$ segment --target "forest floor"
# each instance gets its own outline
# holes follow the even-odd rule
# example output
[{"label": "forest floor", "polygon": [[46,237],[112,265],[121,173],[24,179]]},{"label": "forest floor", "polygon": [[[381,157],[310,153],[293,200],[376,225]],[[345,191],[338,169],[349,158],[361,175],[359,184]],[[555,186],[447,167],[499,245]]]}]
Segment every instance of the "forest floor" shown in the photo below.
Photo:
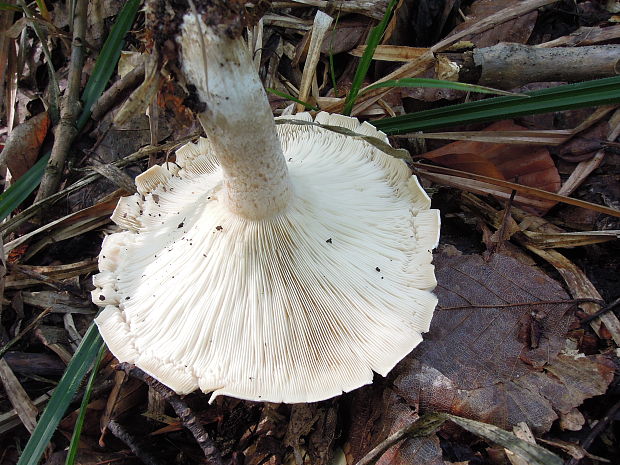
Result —
[{"label": "forest floor", "polygon": [[[209,405],[209,394],[174,395],[105,352],[96,375],[75,462],[83,465],[232,463],[241,465],[470,464],[516,465],[620,463],[620,322],[617,317],[620,283],[620,105],[612,104],[390,136],[392,146],[410,151],[413,169],[441,213],[441,238],[434,257],[439,303],[425,340],[385,377],[375,375],[374,383],[322,402],[291,405],[244,401],[222,396]],[[51,0],[30,4],[31,20],[24,17],[20,2],[5,2],[0,9],[0,87],[4,95],[0,110],[0,165],[6,188],[31,174],[46,152],[66,151],[57,179],[12,205],[5,194],[0,200],[5,219],[1,229],[5,255],[0,287],[0,465],[16,464],[41,414],[97,311],[89,295],[103,237],[118,229],[109,219],[120,197],[136,192],[132,179],[150,166],[173,160],[175,150],[202,132],[182,87],[173,79],[163,79],[145,92],[145,56],[152,32],[142,10],[125,37],[124,50],[90,116],[70,135],[60,122],[68,115],[64,104],[54,113],[54,87],[65,95],[81,93],[125,1],[90,0],[83,32],[88,51],[76,79],[72,51],[71,2]],[[518,93],[618,74],[620,57],[620,4],[614,1],[404,0],[397,2],[363,85],[369,85],[387,76],[435,78],[472,83]],[[256,22],[247,35],[258,68],[275,115],[290,114],[303,108],[286,96],[335,113],[341,113],[369,34],[385,15],[388,0],[311,1],[247,2]],[[448,88],[393,87],[360,95],[351,115],[372,121],[489,97]],[[84,392],[82,384],[52,437],[40,463],[64,464]],[[136,108],[118,112],[131,94]],[[526,450],[518,438],[541,447]],[[515,191],[509,182],[532,189]]]}]

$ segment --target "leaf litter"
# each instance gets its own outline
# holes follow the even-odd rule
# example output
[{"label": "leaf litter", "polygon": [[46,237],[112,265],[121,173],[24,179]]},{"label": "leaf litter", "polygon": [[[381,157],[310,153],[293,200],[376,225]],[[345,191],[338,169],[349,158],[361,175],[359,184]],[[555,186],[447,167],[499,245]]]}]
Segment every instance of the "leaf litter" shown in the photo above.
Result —
[{"label": "leaf litter", "polygon": [[[444,252],[436,256],[438,309],[424,343],[397,368],[398,375],[394,383],[398,393],[410,403],[432,411],[445,411],[509,429],[524,421],[538,434],[548,431],[555,420],[569,413],[586,399],[605,392],[614,375],[614,363],[604,355],[586,356],[567,349],[565,335],[576,321],[575,304],[556,281],[510,257],[495,253],[487,263],[479,255],[461,255],[453,251],[452,257]],[[478,304],[497,308],[476,308]],[[516,307],[509,304],[523,304]]]},{"label": "leaf litter", "polygon": [[[373,448],[434,412],[445,412],[495,425],[506,432],[462,420],[488,442],[482,446],[453,424],[432,428],[419,437],[404,436],[389,446],[376,463],[384,465],[419,463],[435,464],[507,460],[499,447],[501,459],[494,459],[490,443],[498,440],[525,421],[537,436],[544,435],[549,444],[561,444],[566,431],[578,431],[584,435],[597,412],[582,402],[606,392],[615,374],[613,350],[614,326],[593,322],[600,339],[579,323],[584,311],[590,313],[602,308],[598,303],[572,300],[569,295],[600,300],[601,295],[579,268],[554,248],[573,244],[562,229],[545,231],[531,225],[533,215],[513,218],[508,213],[509,235],[495,234],[498,243],[511,239],[556,266],[567,283],[565,288],[534,265],[527,265],[502,253],[463,254],[447,246],[435,257],[440,305],[426,340],[385,379],[331,401],[316,404],[285,406],[220,399],[210,406],[200,394],[187,396],[188,405],[232,463],[352,464],[364,459]],[[52,313],[40,328],[49,332],[54,325],[70,327],[64,317],[74,318],[81,334],[92,317],[79,297],[94,269],[92,246],[108,228],[102,219],[110,207],[109,182],[89,191],[70,183],[76,173],[66,172],[65,181],[74,194],[67,208],[57,209],[50,223],[40,224],[31,215],[11,224],[8,250],[13,248],[7,280],[3,322],[13,323],[0,336],[19,334],[29,312],[50,309]],[[81,463],[136,462],[126,447],[105,430],[110,420],[121,422],[139,439],[155,434],[166,441],[138,441],[135,445],[151,442],[168,462],[201,462],[199,449],[171,411],[143,416],[153,405],[136,378],[112,383],[114,362],[107,358],[88,415],[80,452]],[[438,162],[456,154],[460,169],[482,166],[482,172],[526,184],[527,170],[537,163],[544,164],[545,176],[530,181],[533,186],[555,191],[559,181],[556,154],[562,159],[559,175],[571,174],[572,163],[590,163],[581,176],[584,180],[601,162],[600,152],[616,139],[605,120],[563,146],[572,130],[534,127],[527,130],[510,121],[503,127],[560,147],[558,152],[542,148],[535,158],[523,144],[509,151],[499,132],[493,146],[460,143],[460,152],[449,145],[436,151]],[[96,145],[85,137],[76,144],[81,152],[80,169],[101,161],[123,167],[131,177],[139,171],[116,159],[130,153],[131,164],[145,157],[139,148],[149,141],[180,140],[196,128],[190,125],[174,127],[189,110],[183,106],[178,87],[169,81],[160,90],[159,134],[153,139],[153,128],[139,112],[129,117],[128,124],[108,130],[113,111],[88,129]],[[311,36],[312,22],[306,2],[288,2],[287,11],[276,5],[260,27],[264,47],[254,45],[271,86],[295,96],[301,82],[303,57],[291,72],[284,70],[297,56],[296,45],[301,35]],[[526,42],[539,33],[535,17],[549,18],[549,9],[536,10],[552,1],[496,2],[474,1],[461,26],[431,50],[441,50],[462,37],[480,46],[507,40]],[[11,440],[23,441],[26,436],[15,429],[21,422],[31,428],[36,409],[43,410],[51,385],[36,367],[22,363],[33,341],[25,336],[6,360],[10,371],[1,381],[25,394],[23,409],[12,409],[8,398],[0,396],[0,444],[10,452],[0,456],[0,463],[15,463]],[[335,19],[314,59],[319,61],[309,96],[324,108],[340,109],[343,101],[325,93],[330,54],[360,46],[370,17],[380,21],[386,0],[371,2],[344,1],[341,19],[330,9],[323,10]],[[370,116],[400,113],[413,93],[402,93],[391,99],[368,93],[356,109]],[[438,63],[428,48],[411,50],[396,50],[405,58],[392,77],[407,77]],[[97,1],[89,21],[88,40],[98,45],[104,36],[101,18],[114,17],[120,5],[115,2],[104,8]],[[614,27],[582,27],[575,31],[583,36],[564,35],[556,42],[575,45],[574,40],[614,40]],[[34,74],[47,68],[30,60],[22,86],[33,87],[19,98],[31,107],[44,85]],[[52,445],[57,450],[46,463],[63,463],[65,446],[75,420],[75,412],[67,414]],[[616,198],[607,186],[614,179],[612,171],[595,186],[607,205],[615,207]],[[496,228],[499,222],[468,211],[467,227]],[[149,148],[149,157],[163,162],[173,141]],[[458,2],[448,2],[440,21],[449,29],[448,17],[458,17]],[[379,51],[389,51],[389,39],[403,33],[393,20]],[[38,151],[47,133],[47,129],[32,132],[32,151]],[[564,440],[565,450],[582,459],[588,453],[578,445]],[[354,71],[349,61],[338,81],[344,91]],[[67,25],[67,12],[58,6],[52,18],[56,25]],[[600,234],[585,231],[578,240],[590,247]],[[57,346],[75,350],[68,342],[56,342],[43,349],[49,358]],[[25,103],[17,116],[24,129],[36,122],[25,118]],[[414,2],[404,1],[397,9],[404,16]],[[288,102],[279,101],[274,106],[278,114]],[[85,238],[91,244],[83,248],[77,240]],[[94,63],[89,59],[84,69],[89,73]],[[88,169],[87,179],[101,178]],[[466,201],[457,201],[462,216]],[[420,1],[421,9],[434,2]],[[493,209],[502,204],[490,199]],[[129,47],[137,54],[134,40]]]}]

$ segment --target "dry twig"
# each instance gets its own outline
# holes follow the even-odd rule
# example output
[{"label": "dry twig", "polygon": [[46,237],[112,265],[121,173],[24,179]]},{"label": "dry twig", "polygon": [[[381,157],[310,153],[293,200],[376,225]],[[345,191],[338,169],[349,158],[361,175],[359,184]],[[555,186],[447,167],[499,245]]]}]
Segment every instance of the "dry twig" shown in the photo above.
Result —
[{"label": "dry twig", "polygon": [[114,420],[111,420],[107,426],[108,430],[116,437],[129,447],[134,454],[146,465],[160,465],[164,463],[160,460],[143,446],[138,439],[131,434],[122,426]]},{"label": "dry twig", "polygon": [[69,71],[68,84],[61,107],[60,121],[55,133],[55,139],[50,158],[44,174],[35,201],[38,202],[54,193],[58,187],[68,151],[78,133],[76,122],[80,111],[79,96],[82,71],[84,60],[84,42],[86,27],[86,16],[89,3],[85,0],[78,0],[76,5],[70,69]]},{"label": "dry twig", "polygon": [[222,457],[219,450],[188,405],[180,397],[167,387],[135,366],[125,363],[121,363],[118,368],[124,371],[129,375],[139,379],[147,384],[161,395],[173,408],[185,427],[191,432],[201,448],[209,464],[218,465],[223,465]]}]

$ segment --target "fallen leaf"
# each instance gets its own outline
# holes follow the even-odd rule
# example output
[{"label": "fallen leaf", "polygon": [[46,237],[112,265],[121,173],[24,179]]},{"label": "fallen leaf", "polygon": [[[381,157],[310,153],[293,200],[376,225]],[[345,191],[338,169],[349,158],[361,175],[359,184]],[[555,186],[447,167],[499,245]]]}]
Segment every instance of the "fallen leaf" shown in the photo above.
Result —
[{"label": "fallen leaf", "polygon": [[[500,179],[506,180],[552,192],[559,191],[561,181],[558,172],[548,151],[544,148],[527,145],[517,145],[498,143],[489,143],[473,141],[458,141],[446,145],[438,149],[423,154],[424,158],[432,160],[444,166]],[[510,121],[501,121],[486,127],[485,132],[491,133],[495,131],[522,131],[527,129]]]},{"label": "fallen leaf", "polygon": [[26,121],[18,126],[12,131],[7,140],[5,146],[0,155],[0,164],[6,164],[15,180],[19,179],[36,162],[41,145],[47,134],[50,122],[47,112],[43,112]]},{"label": "fallen leaf", "polygon": [[[396,368],[398,376],[394,383],[398,393],[412,405],[420,405],[420,409],[445,411],[508,429],[524,420],[535,433],[547,432],[559,414],[567,414],[586,399],[604,393],[613,377],[614,366],[606,357],[564,354],[565,334],[575,320],[570,304],[558,304],[568,298],[560,284],[534,269],[506,256],[494,254],[487,263],[478,255],[463,255],[449,256],[442,252],[435,257],[436,274],[439,284],[436,290],[439,304],[429,333],[425,335],[424,342]],[[532,345],[532,336],[538,342]]]},{"label": "fallen leaf", "polygon": [[561,147],[558,153],[559,157],[566,161],[576,163],[592,158],[597,151],[603,148],[603,144],[606,140],[609,133],[609,125],[607,121],[603,121],[584,131]]},{"label": "fallen leaf", "polygon": [[[527,42],[532,32],[538,16],[537,10],[535,10],[511,20],[496,25],[489,30],[466,37],[465,40],[471,41],[479,48],[491,46],[501,42],[519,43],[523,44]],[[451,33],[454,34],[466,29],[473,24],[498,12],[509,7],[514,6],[514,0],[477,0],[472,3],[470,7],[466,12],[466,21],[458,25]]]},{"label": "fallen leaf", "polygon": [[[550,192],[556,192],[560,189],[561,181],[558,171],[547,148],[530,145],[519,145],[463,140],[451,143],[422,155],[425,158],[447,167],[485,176],[517,183],[525,186],[537,188]],[[489,126],[483,131],[491,134],[496,131],[525,131],[524,127],[518,125],[511,121],[500,121]],[[516,204],[529,205],[539,211],[544,211],[553,206],[555,202],[544,200],[516,197]]]},{"label": "fallen leaf", "polygon": [[333,55],[351,50],[359,44],[368,29],[368,23],[357,20],[348,20],[341,21],[334,27],[329,30],[323,42],[321,49],[321,53],[327,55],[333,54]]},{"label": "fallen leaf", "polygon": [[[391,389],[387,389],[376,383],[370,386],[354,391],[350,397],[352,414],[351,423],[344,447],[348,464],[354,464],[358,462],[390,435],[418,420],[417,409],[411,407],[395,392]],[[423,463],[427,465],[444,465],[441,447],[437,435],[433,434],[425,437],[406,438],[389,449],[379,458],[376,465],[402,465],[416,463]]]}]

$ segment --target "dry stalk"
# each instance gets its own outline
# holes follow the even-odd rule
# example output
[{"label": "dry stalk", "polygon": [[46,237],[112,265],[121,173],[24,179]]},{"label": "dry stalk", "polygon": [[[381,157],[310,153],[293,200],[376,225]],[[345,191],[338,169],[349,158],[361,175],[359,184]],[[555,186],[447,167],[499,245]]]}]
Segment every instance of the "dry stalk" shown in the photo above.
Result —
[{"label": "dry stalk", "polygon": [[78,133],[76,122],[80,111],[79,96],[82,70],[84,61],[84,42],[86,27],[86,16],[89,3],[85,0],[78,0],[76,6],[70,67],[68,78],[68,85],[62,102],[60,120],[55,133],[55,139],[50,158],[42,179],[41,184],[35,199],[35,203],[40,201],[54,193],[58,187],[68,151]]}]

